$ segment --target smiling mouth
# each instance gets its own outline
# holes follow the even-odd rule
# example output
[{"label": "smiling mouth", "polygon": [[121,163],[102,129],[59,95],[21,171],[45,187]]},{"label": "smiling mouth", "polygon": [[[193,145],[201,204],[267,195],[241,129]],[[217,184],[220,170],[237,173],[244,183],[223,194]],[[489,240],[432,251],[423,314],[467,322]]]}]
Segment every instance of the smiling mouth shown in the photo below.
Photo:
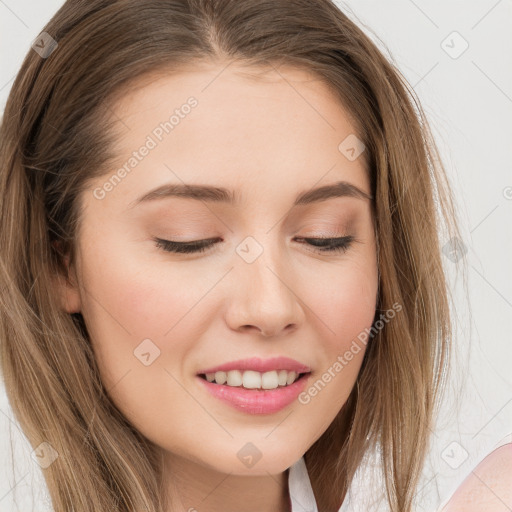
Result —
[{"label": "smiling mouth", "polygon": [[232,370],[227,372],[222,371],[208,374],[198,374],[199,377],[209,382],[210,384],[254,391],[267,391],[286,388],[307,376],[312,372],[297,373],[293,371],[281,370],[276,370],[262,373],[250,370],[241,371],[237,370]]}]

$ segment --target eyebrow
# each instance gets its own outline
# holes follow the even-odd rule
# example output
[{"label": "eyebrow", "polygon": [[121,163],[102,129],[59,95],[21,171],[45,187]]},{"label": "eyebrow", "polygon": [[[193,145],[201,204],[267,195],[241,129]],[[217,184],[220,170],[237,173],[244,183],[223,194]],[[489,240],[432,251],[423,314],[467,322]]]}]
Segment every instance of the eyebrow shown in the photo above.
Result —
[{"label": "eyebrow", "polygon": [[[225,188],[207,185],[195,184],[165,184],[146,193],[130,204],[129,209],[143,203],[158,199],[173,197],[179,197],[219,203],[236,204],[240,201],[236,192]],[[324,201],[331,198],[338,197],[351,197],[366,200],[372,200],[373,196],[368,194],[364,191],[351,183],[344,181],[340,181],[333,184],[327,185],[301,192],[294,201],[293,206],[304,205]]]}]

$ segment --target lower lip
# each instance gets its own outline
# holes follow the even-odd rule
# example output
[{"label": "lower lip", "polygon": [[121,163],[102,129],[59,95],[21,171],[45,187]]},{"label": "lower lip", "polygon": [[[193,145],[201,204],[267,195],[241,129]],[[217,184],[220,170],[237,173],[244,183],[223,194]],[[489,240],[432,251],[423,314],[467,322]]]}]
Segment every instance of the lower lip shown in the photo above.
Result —
[{"label": "lower lip", "polygon": [[212,395],[240,411],[252,414],[269,414],[277,412],[283,409],[292,403],[304,389],[311,374],[305,374],[292,384],[285,387],[268,390],[248,389],[241,387],[235,387],[208,382],[207,380],[199,376],[197,377]]}]

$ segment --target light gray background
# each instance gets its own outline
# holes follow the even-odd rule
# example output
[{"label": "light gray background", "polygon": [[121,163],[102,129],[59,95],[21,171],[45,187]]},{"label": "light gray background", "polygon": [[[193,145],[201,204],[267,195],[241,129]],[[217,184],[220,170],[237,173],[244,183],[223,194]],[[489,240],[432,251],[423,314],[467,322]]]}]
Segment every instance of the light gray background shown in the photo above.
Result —
[{"label": "light gray background", "polygon": [[[461,481],[504,435],[512,432],[512,351],[509,325],[512,317],[512,232],[510,225],[512,210],[512,60],[512,0],[480,0],[476,1],[416,0],[350,0],[339,4],[392,58],[416,91],[431,123],[458,203],[464,243],[467,249],[470,310],[466,302],[461,276],[454,273],[454,265],[447,257],[445,262],[452,283],[457,334],[457,358],[439,425],[434,433],[433,444],[424,472],[419,510],[432,511],[451,494]],[[31,449],[13,420],[3,389],[0,389],[0,512],[48,510],[44,503],[45,492],[40,469],[30,458]],[[56,0],[40,2],[21,0],[0,0],[0,113],[4,107],[13,80],[32,41],[63,2]],[[11,467],[12,458],[16,461],[15,473]],[[470,46],[458,57],[465,44]]]}]

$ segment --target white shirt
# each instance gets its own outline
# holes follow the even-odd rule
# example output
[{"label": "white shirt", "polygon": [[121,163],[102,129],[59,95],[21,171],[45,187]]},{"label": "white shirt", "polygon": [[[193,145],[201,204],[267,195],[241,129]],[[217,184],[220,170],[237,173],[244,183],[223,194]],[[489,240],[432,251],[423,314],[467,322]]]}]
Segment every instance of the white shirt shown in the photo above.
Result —
[{"label": "white shirt", "polygon": [[[304,459],[302,456],[296,463],[291,466],[288,475],[288,487],[290,494],[290,499],[292,506],[292,512],[318,512],[318,509],[313,491]],[[338,512],[344,512],[348,510],[348,499],[345,498]]]},{"label": "white shirt", "polygon": [[[292,512],[318,512],[318,509],[307,470],[305,463],[304,457],[302,457],[289,468],[288,482],[291,505]],[[345,512],[347,504],[348,504],[346,498],[338,512]]]},{"label": "white shirt", "polygon": [[288,480],[289,492],[291,503],[291,512],[318,512],[316,502],[311,485],[304,459],[304,457],[302,457],[289,468]]}]

